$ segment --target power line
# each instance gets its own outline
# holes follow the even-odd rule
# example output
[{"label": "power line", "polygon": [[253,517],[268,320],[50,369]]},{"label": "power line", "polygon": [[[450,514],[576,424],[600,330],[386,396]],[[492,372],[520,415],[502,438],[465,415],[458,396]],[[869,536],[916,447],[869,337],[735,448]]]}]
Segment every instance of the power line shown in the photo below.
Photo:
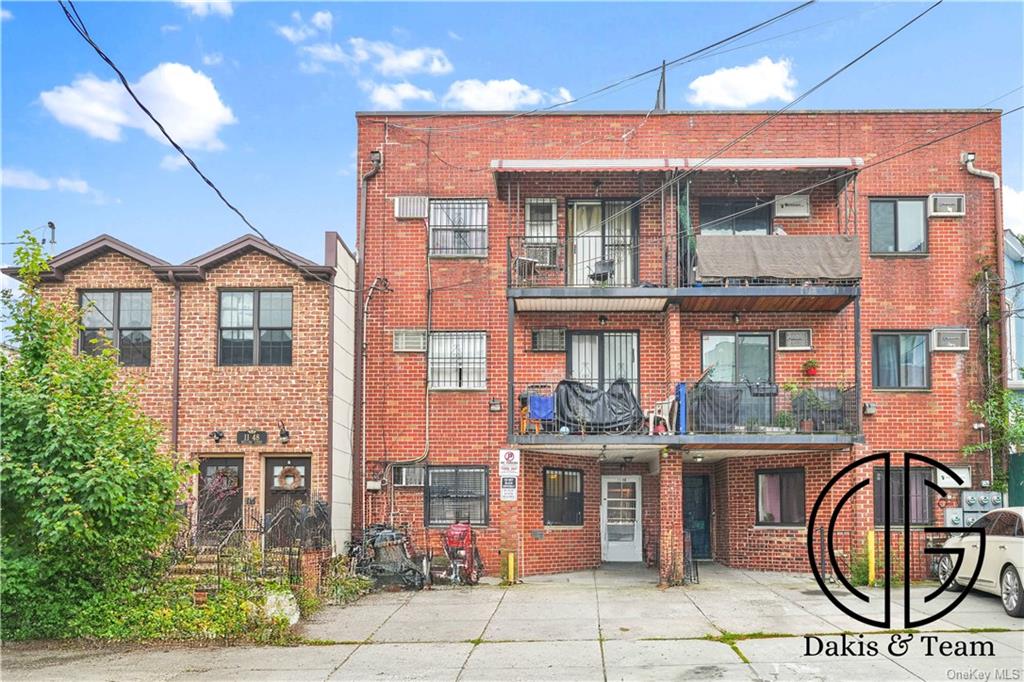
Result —
[{"label": "power line", "polygon": [[[564,101],[499,118],[490,118],[482,121],[456,126],[439,127],[421,126],[414,126],[390,123],[394,127],[413,131],[448,133],[460,130],[478,128],[497,124],[520,118],[544,113],[582,101],[636,80],[659,72],[664,68],[669,68],[696,56],[714,49],[775,23],[814,4],[817,0],[808,0],[801,4],[745,29],[687,54],[608,84],[580,96]],[[440,115],[432,115],[417,120],[430,120]]]},{"label": "power line", "polygon": [[274,250],[283,261],[295,267],[309,277],[337,289],[358,294],[363,289],[353,289],[341,286],[312,272],[303,264],[293,260],[279,247],[268,239],[245,215],[240,209],[230,202],[219,188],[199,167],[196,163],[168,132],[164,126],[143,103],[134,92],[124,74],[91,37],[87,28],[72,0],[67,0],[67,7],[64,0],[57,0],[68,21],[76,31],[93,49],[102,60],[114,71],[124,88],[135,103],[155,125],[168,142],[188,163],[195,172],[215,193],[221,201],[242,220],[244,224],[261,238],[269,246]]}]

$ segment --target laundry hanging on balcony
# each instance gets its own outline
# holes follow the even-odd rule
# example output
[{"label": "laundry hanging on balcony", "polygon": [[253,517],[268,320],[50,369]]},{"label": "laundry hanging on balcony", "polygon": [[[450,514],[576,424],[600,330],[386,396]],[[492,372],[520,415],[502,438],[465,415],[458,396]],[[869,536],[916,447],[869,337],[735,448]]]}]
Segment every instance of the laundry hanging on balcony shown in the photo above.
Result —
[{"label": "laundry hanging on balcony", "polygon": [[721,236],[716,235],[698,235],[696,239],[697,264],[695,270],[700,281],[736,279],[741,280],[776,280],[786,282],[856,281],[861,278],[861,266],[859,240],[856,236],[834,235],[782,236],[750,235]]}]

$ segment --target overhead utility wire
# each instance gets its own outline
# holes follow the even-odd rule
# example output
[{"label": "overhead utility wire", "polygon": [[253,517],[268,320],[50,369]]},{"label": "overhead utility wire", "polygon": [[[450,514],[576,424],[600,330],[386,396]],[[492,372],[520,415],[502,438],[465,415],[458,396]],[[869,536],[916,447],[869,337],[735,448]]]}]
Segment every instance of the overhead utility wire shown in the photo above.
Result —
[{"label": "overhead utility wire", "polygon": [[69,22],[80,36],[87,42],[104,62],[114,71],[124,88],[136,104],[156,126],[167,141],[188,163],[199,176],[215,193],[222,202],[243,221],[245,225],[255,233],[274,250],[283,261],[295,267],[309,277],[337,289],[348,292],[359,292],[363,290],[343,287],[311,271],[303,264],[294,260],[277,245],[268,239],[261,230],[254,225],[239,208],[229,201],[219,188],[200,168],[184,149],[176,142],[163,125],[143,103],[134,92],[124,74],[91,37],[72,0],[57,0]]},{"label": "overhead utility wire", "polygon": [[[492,118],[482,121],[455,126],[441,127],[419,126],[388,123],[391,127],[414,131],[447,133],[465,129],[477,128],[502,123],[519,118],[544,113],[579,102],[635,80],[660,72],[662,68],[670,67],[686,60],[747,35],[779,21],[814,4],[817,0],[809,0],[775,16],[687,54],[608,84],[575,98],[496,119]],[[420,120],[436,118],[437,114]]]}]

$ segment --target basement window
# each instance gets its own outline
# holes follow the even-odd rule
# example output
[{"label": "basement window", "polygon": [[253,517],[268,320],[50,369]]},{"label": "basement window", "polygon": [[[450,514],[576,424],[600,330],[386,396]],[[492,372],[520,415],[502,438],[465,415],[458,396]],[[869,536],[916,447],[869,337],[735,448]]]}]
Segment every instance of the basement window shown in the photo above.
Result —
[{"label": "basement window", "polygon": [[105,349],[113,347],[118,350],[118,359],[122,366],[149,366],[151,362],[151,292],[126,290],[80,291],[80,306],[83,312],[82,322],[83,328],[80,335],[79,348],[84,354],[98,355]]},{"label": "basement window", "polygon": [[543,472],[544,480],[544,494],[543,501],[544,525],[557,526],[583,526],[583,471],[574,469],[545,468]]},{"label": "basement window", "polygon": [[424,516],[429,526],[446,526],[459,522],[467,522],[475,526],[486,526],[488,522],[488,471],[486,467],[442,466],[427,467],[427,483],[424,496],[425,504]]},{"label": "basement window", "polygon": [[[910,513],[910,525],[928,525],[932,523],[932,494],[925,482],[931,478],[931,469],[927,467],[910,467],[909,492],[904,490],[903,469],[890,469],[889,521],[892,526],[902,525],[906,517],[905,511]],[[877,527],[885,524],[885,497],[884,492],[885,468],[878,467],[873,471],[874,522]]]}]

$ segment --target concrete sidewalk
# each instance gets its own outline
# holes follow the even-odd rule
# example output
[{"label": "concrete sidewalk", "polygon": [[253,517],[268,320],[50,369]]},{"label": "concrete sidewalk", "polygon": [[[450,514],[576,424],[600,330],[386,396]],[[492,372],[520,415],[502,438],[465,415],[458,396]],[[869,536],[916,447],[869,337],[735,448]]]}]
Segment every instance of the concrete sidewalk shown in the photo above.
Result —
[{"label": "concrete sidewalk", "polygon": [[[809,577],[733,570],[702,564],[702,584],[660,591],[655,586],[656,574],[633,567],[607,567],[600,570],[531,579],[510,589],[496,586],[371,595],[350,606],[327,608],[300,627],[299,633],[313,644],[294,647],[72,649],[6,648],[2,663],[3,680],[80,679],[127,680],[254,679],[295,680],[603,680],[684,679],[767,680],[824,679],[920,680],[979,679],[1005,669],[1005,680],[1024,667],[1024,622],[1006,616],[997,598],[974,593],[950,616],[929,626],[945,642],[986,642],[994,656],[927,656],[919,638],[902,657],[886,650],[893,636],[873,634],[847,639],[877,644],[878,656],[830,658],[805,655],[805,634],[818,634],[822,642],[838,642],[843,631],[867,632],[871,629],[837,611]],[[1009,630],[1004,632],[966,632],[978,628]]]}]

